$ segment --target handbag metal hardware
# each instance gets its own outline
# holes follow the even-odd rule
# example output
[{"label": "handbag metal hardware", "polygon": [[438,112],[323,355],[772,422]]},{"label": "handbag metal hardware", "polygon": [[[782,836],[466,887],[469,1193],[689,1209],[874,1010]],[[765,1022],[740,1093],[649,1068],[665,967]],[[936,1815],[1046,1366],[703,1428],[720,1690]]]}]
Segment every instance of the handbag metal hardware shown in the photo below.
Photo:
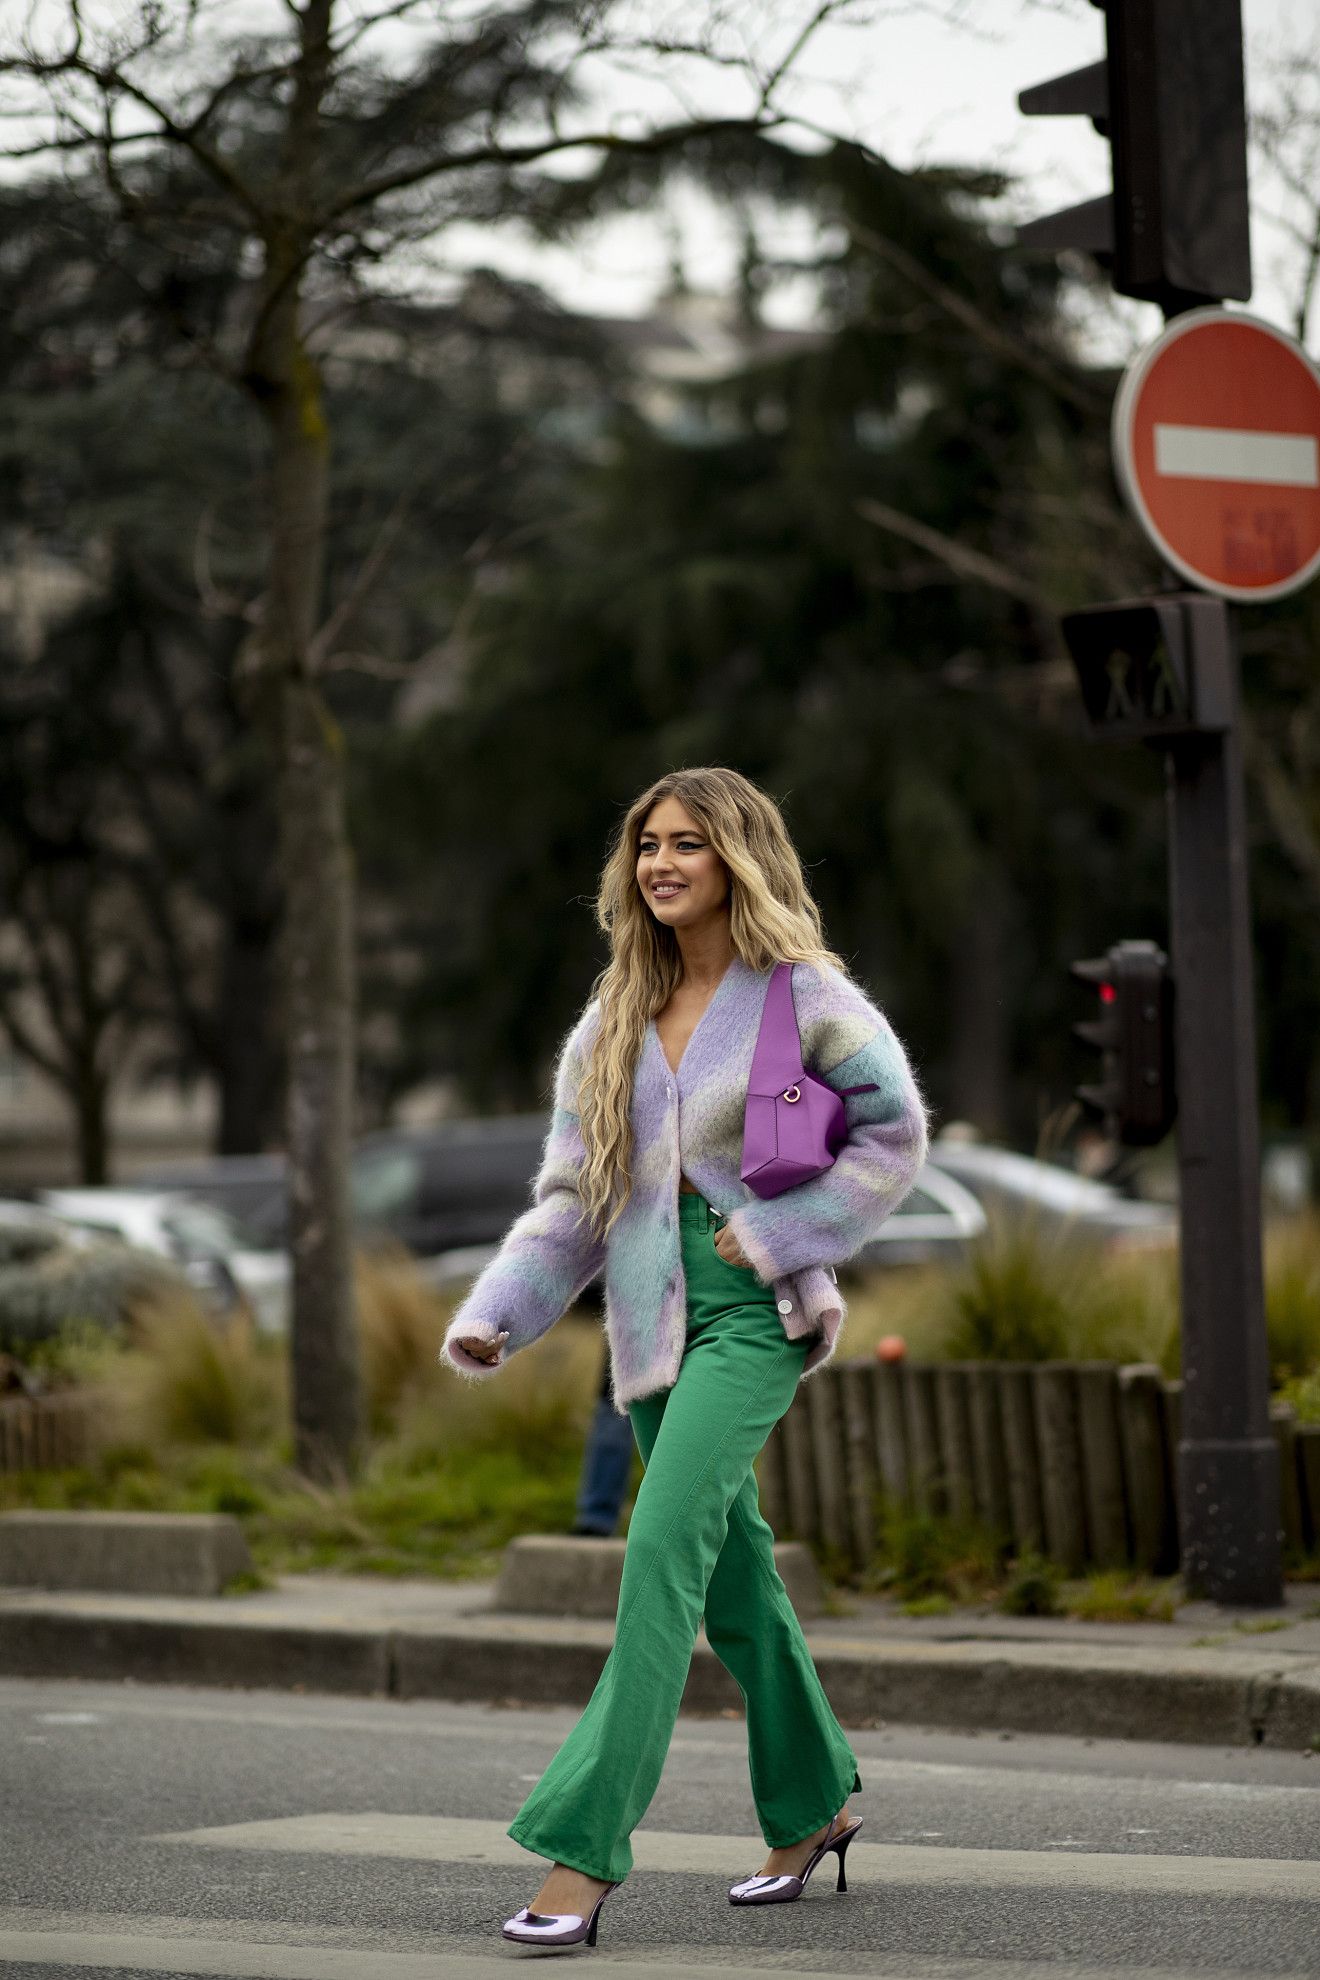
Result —
[{"label": "handbag metal hardware", "polygon": [[782,1096],[784,1100],[790,1104],[795,1104],[800,1098],[800,1088],[795,1085],[785,1091]]}]

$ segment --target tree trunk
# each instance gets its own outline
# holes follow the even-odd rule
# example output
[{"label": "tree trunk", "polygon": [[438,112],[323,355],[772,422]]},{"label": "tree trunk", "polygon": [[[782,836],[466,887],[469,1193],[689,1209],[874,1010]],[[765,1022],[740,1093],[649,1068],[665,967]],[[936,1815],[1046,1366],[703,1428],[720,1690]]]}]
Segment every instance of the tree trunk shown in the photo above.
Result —
[{"label": "tree trunk", "polygon": [[311,645],[321,605],[329,449],[318,373],[300,338],[299,308],[304,241],[287,237],[270,241],[248,381],[272,433],[271,542],[261,633],[258,707],[278,766],[279,844],[284,906],[280,959],[283,1027],[288,1046],[287,1129],[292,1296],[292,1382],[296,1466],[321,1482],[342,1482],[357,1468],[363,1428],[359,1355],[353,1300],[348,1168],[353,1079],[352,877],[346,830],[343,739],[311,676]]},{"label": "tree trunk", "polygon": [[275,982],[271,958],[277,926],[246,921],[228,931],[223,961],[219,1019],[219,1061],[220,1107],[215,1153],[225,1155],[260,1152],[282,1142],[281,1126],[286,1112],[284,1061],[276,1039]]},{"label": "tree trunk", "polygon": [[93,1065],[79,1064],[76,1069],[76,1083],[71,1094],[76,1119],[79,1177],[82,1185],[92,1187],[109,1183],[109,1141],[107,1119],[107,1080]]}]

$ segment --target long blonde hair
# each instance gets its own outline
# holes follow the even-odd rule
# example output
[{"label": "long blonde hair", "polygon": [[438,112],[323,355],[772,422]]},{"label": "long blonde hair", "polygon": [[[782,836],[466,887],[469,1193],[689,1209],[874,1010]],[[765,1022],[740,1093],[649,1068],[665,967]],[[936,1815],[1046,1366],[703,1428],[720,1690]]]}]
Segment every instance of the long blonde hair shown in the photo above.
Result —
[{"label": "long blonde hair", "polygon": [[597,1237],[604,1239],[631,1194],[632,1133],[630,1115],[634,1076],[649,1021],[664,1009],[684,972],[675,932],[658,921],[642,896],[636,873],[642,827],[654,806],[668,796],[681,801],[729,872],[730,935],[735,955],[756,972],[782,961],[825,961],[846,972],[842,959],[824,944],[821,918],[777,803],[738,771],[719,765],[674,770],[656,780],[634,800],[617,827],[602,872],[595,907],[598,924],[609,936],[611,956],[591,987],[600,1002],[600,1023],[580,1082],[578,1105],[585,1155],[579,1182],[586,1217]]}]

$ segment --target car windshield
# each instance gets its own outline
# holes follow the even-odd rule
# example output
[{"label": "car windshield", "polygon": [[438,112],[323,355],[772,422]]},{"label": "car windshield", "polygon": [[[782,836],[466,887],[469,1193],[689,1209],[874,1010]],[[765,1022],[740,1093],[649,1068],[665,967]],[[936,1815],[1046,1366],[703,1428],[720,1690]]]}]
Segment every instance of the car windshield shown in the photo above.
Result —
[{"label": "car windshield", "polygon": [[240,1242],[239,1234],[232,1220],[223,1212],[211,1205],[198,1202],[190,1202],[171,1209],[162,1221],[169,1235],[190,1250],[217,1253],[226,1253],[236,1248]]},{"label": "car windshield", "polygon": [[415,1201],[421,1173],[421,1164],[417,1155],[407,1148],[385,1148],[357,1154],[353,1160],[350,1182],[352,1203],[356,1214],[363,1219],[387,1218],[408,1209]]}]

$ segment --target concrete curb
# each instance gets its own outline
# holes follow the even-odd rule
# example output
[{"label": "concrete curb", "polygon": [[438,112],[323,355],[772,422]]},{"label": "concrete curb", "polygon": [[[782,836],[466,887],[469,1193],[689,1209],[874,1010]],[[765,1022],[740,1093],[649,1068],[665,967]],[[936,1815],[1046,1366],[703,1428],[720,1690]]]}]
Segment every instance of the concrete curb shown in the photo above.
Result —
[{"label": "concrete curb", "polygon": [[[346,1622],[329,1614],[261,1615],[262,1595],[225,1600],[226,1615],[192,1613],[214,1604],[88,1597],[47,1599],[17,1591],[0,1597],[0,1676],[123,1680],[500,1703],[585,1705],[613,1642],[612,1623],[477,1612],[426,1620]],[[1320,1750],[1320,1658],[1211,1647],[994,1640],[922,1641],[852,1637],[840,1624],[807,1632],[818,1672],[842,1725],[858,1727],[901,1723],[964,1729],[1065,1733],[1090,1737]],[[685,1711],[742,1712],[741,1695],[703,1637],[699,1638],[683,1699]]]}]

